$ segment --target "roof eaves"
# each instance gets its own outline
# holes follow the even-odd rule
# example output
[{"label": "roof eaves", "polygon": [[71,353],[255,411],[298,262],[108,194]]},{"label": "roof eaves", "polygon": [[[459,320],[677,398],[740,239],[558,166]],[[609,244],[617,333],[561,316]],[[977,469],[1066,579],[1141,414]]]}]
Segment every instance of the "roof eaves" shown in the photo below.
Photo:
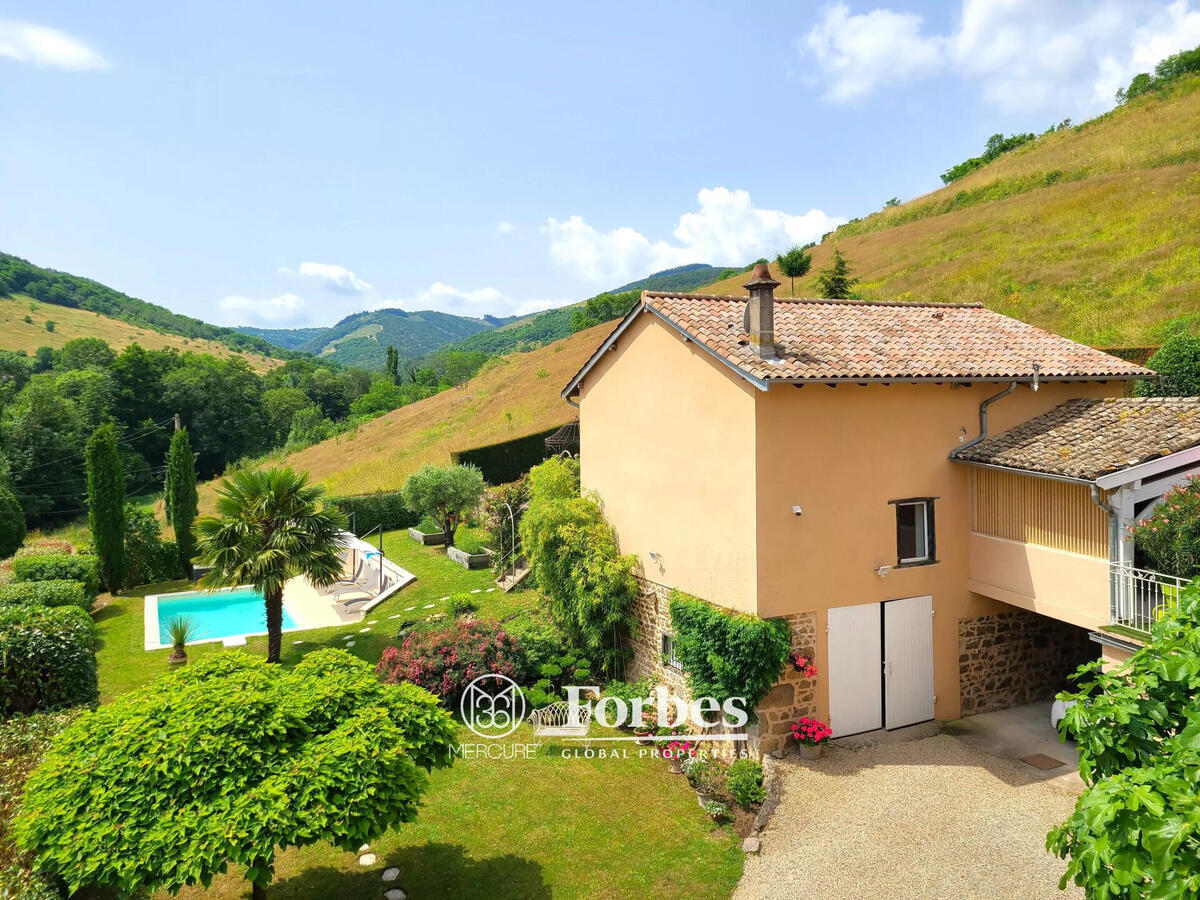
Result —
[{"label": "roof eaves", "polygon": [[955,456],[952,451],[947,457],[952,462],[988,469],[1036,477],[1056,481],[1089,485],[1095,484],[1095,480],[1081,477],[1043,471],[1015,466],[1009,466],[979,461]]}]

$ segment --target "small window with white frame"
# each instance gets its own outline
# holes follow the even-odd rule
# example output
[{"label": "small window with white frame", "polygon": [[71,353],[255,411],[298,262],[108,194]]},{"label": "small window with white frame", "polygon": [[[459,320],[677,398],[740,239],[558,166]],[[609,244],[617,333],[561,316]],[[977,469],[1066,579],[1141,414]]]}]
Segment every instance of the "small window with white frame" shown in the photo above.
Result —
[{"label": "small window with white frame", "polygon": [[673,635],[664,633],[661,638],[662,658],[663,665],[675,669],[680,670],[681,666],[679,661],[675,654],[675,643]]},{"label": "small window with white frame", "polygon": [[934,498],[913,498],[909,499],[890,501],[896,508],[897,566],[911,566],[935,563]]}]

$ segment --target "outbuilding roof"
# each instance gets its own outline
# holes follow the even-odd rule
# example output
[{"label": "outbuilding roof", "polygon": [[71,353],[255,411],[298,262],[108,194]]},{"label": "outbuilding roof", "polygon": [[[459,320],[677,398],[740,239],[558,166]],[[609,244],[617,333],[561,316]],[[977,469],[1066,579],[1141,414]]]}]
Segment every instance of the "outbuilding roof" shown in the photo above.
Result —
[{"label": "outbuilding roof", "polygon": [[775,299],[773,308],[776,359],[762,359],[750,345],[743,321],[747,297],[646,291],[640,301],[562,392],[569,397],[601,354],[639,314],[652,314],[763,389],[775,382],[867,382],[1089,380],[1132,379],[1154,376],[1150,370],[988,309],[977,303],[948,304],[811,299]]},{"label": "outbuilding roof", "polygon": [[1200,445],[1200,398],[1120,398],[1068,400],[1050,411],[954,454],[954,458],[964,462],[1007,467],[1036,473],[1092,481],[1104,475]]}]

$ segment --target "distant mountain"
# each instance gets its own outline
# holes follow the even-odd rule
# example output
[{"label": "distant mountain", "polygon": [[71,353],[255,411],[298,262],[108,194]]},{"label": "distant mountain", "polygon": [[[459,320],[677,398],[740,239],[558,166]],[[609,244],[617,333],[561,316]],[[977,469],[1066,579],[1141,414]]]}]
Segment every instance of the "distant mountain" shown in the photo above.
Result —
[{"label": "distant mountain", "polygon": [[613,294],[622,293],[634,290],[673,291],[687,292],[743,271],[741,267],[714,267],[710,265],[697,263],[684,265],[661,271],[607,292]]},{"label": "distant mountain", "polygon": [[238,326],[236,330],[243,334],[261,338],[276,346],[291,350],[297,350],[305,343],[328,331],[328,327],[316,327],[285,329],[260,328],[249,326]]},{"label": "distant mountain", "polygon": [[169,310],[164,307],[127,295],[90,279],[38,266],[18,257],[0,252],[0,297],[25,295],[41,303],[89,311],[136,326],[165,334],[220,343],[237,352],[257,353],[264,356],[285,357],[289,355],[260,337],[247,334],[231,328],[216,326]]},{"label": "distant mountain", "polygon": [[357,313],[346,317],[328,329],[296,329],[281,337],[292,340],[303,331],[313,331],[295,349],[329,359],[344,365],[383,370],[386,363],[386,347],[395,346],[402,360],[417,360],[436,350],[475,333],[496,328],[491,321],[427,310],[410,312],[396,308]]}]

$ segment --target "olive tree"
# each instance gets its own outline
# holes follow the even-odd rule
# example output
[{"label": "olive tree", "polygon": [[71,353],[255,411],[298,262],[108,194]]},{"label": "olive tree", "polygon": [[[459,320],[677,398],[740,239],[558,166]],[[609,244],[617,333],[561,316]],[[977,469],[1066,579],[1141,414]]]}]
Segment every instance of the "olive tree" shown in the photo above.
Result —
[{"label": "olive tree", "polygon": [[432,518],[441,523],[447,548],[453,545],[457,521],[465,514],[479,505],[483,497],[485,486],[481,471],[473,465],[455,465],[444,467],[427,464],[408,477],[401,490],[405,503],[414,511]]},{"label": "olive tree", "polygon": [[272,879],[276,849],[328,842],[350,852],[398,824],[414,821],[432,769],[449,765],[456,726],[433,695],[413,684],[381,684],[368,664],[340,650],[318,650],[289,670],[244,653],[212,655],[80,716],[61,735],[27,782],[23,807],[13,827],[19,848],[34,855],[37,870],[63,879],[71,893],[89,885],[128,894],[206,885],[231,865],[244,867],[254,898],[263,898]]}]

